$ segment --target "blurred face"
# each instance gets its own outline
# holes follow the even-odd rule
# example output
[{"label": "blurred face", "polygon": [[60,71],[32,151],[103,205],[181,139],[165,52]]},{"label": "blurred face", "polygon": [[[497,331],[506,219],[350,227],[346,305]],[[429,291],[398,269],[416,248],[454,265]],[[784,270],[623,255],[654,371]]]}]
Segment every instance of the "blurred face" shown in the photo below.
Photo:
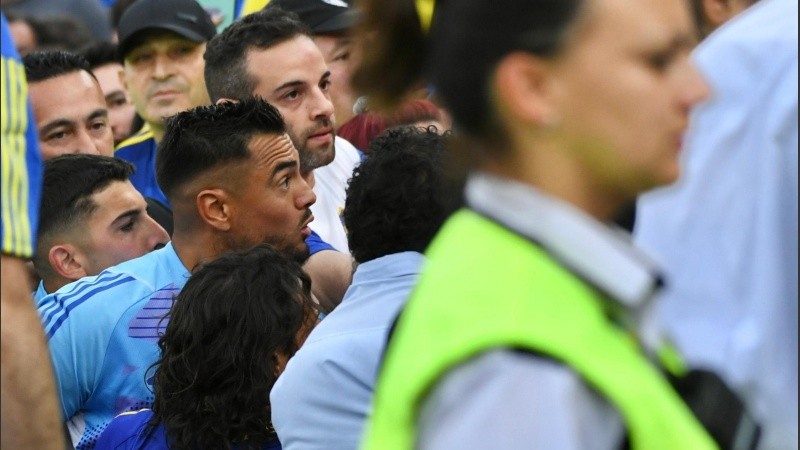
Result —
[{"label": "blurred face", "polygon": [[642,191],[674,181],[679,173],[679,152],[690,109],[708,96],[708,88],[688,59],[693,42],[692,22],[684,1],[678,0],[645,0],[634,2],[622,0],[589,0],[586,20],[562,55],[556,58],[551,65],[556,129],[570,155],[594,185],[628,201]]},{"label": "blurred face", "polygon": [[329,92],[331,75],[318,48],[308,36],[300,35],[267,49],[250,49],[247,54],[247,73],[257,82],[253,93],[262,97],[277,108],[283,116],[290,136],[300,154],[301,170],[304,174],[316,168],[329,164],[334,159],[334,111]]},{"label": "blurred face", "polygon": [[61,75],[42,81],[29,84],[29,95],[35,118],[43,158],[48,159],[64,154],[74,153],[97,154],[108,156],[113,156],[113,136],[109,125],[108,112],[101,90],[97,82],[88,72],[82,70]]},{"label": "blurred face", "polygon": [[122,82],[121,78],[123,70],[123,65],[116,63],[110,63],[95,68],[93,71],[102,91],[109,114],[109,121],[114,138],[114,143],[117,144],[129,136],[134,130],[131,129],[135,113],[135,106],[129,101],[127,92]]},{"label": "blurred face", "polygon": [[104,189],[91,196],[92,200],[97,206],[96,211],[89,217],[80,233],[79,253],[75,258],[81,258],[82,266],[88,275],[96,275],[106,268],[143,255],[166,244],[170,240],[167,232],[146,213],[146,202],[129,181],[115,181]]},{"label": "blurred face", "polygon": [[179,112],[210,103],[203,76],[205,43],[196,43],[167,31],[154,31],[145,35],[139,44],[125,55],[124,72],[128,92],[139,115],[157,132],[163,129],[163,119]]},{"label": "blurred face", "polygon": [[19,55],[24,56],[34,50],[37,44],[35,33],[31,26],[23,20],[16,20],[18,21],[9,22],[9,30]]},{"label": "blurred face", "polygon": [[333,35],[317,35],[312,38],[319,48],[331,73],[330,78],[331,84],[329,92],[334,107],[336,122],[340,125],[345,123],[354,116],[353,109],[356,98],[350,83],[351,76],[357,64],[355,53],[355,45],[350,37]]},{"label": "blurred face", "polygon": [[243,163],[238,185],[230,195],[231,230],[231,240],[229,244],[232,249],[246,249],[262,243],[268,243],[290,257],[303,263],[308,257],[308,248],[304,240],[310,235],[309,223],[314,219],[309,208],[317,198],[300,173],[298,153],[288,135],[263,134],[252,137],[249,146],[252,156],[251,162]]}]

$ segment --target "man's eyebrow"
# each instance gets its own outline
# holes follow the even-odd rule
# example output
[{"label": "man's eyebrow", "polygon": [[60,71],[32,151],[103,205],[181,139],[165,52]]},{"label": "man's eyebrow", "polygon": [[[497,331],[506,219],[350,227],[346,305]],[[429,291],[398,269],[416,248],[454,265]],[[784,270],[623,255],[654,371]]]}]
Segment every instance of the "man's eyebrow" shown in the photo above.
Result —
[{"label": "man's eyebrow", "polygon": [[129,217],[137,217],[141,215],[142,211],[138,209],[132,209],[124,212],[118,215],[112,222],[112,226],[113,226],[118,222],[123,219],[125,219]]},{"label": "man's eyebrow", "polygon": [[354,39],[350,38],[343,38],[338,40],[334,46],[334,50],[337,51],[343,48],[352,44]]},{"label": "man's eyebrow", "polygon": [[331,76],[331,72],[332,71],[328,70],[320,77],[320,81],[325,80],[325,79],[330,77]]},{"label": "man's eyebrow", "polygon": [[74,127],[76,123],[67,119],[61,118],[52,121],[46,124],[40,129],[39,134],[42,135],[46,135],[58,128],[67,127]]},{"label": "man's eyebrow", "polygon": [[293,88],[305,86],[306,84],[305,82],[298,80],[293,80],[282,84],[276,88],[275,87],[274,92],[278,92],[279,91],[288,88],[293,87]]},{"label": "man's eyebrow", "polygon": [[90,121],[97,118],[107,118],[108,116],[108,110],[105,108],[98,108],[90,113],[87,117],[87,121]]},{"label": "man's eyebrow", "polygon": [[297,160],[291,159],[293,160],[289,160],[281,162],[277,164],[273,171],[272,176],[273,177],[282,171],[289,168],[293,168],[297,167],[298,163]]},{"label": "man's eyebrow", "polygon": [[120,98],[121,99],[125,99],[125,93],[121,90],[116,90],[104,95],[104,97],[107,102],[112,99]]}]

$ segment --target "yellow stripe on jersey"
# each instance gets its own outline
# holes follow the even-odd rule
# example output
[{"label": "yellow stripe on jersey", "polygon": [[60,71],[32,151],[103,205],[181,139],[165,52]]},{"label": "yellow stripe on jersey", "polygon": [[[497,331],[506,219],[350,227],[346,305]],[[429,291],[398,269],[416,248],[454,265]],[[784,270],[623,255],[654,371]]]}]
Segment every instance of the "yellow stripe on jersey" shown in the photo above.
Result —
[{"label": "yellow stripe on jersey", "polygon": [[145,123],[140,130],[136,133],[130,136],[121,142],[116,146],[115,151],[128,146],[134,145],[148,139],[152,138],[153,136],[152,132],[148,124]]},{"label": "yellow stripe on jersey", "polygon": [[259,11],[265,7],[269,2],[269,0],[245,0],[240,13],[240,18],[248,14],[253,13]]},{"label": "yellow stripe on jersey", "polygon": [[2,129],[2,194],[2,219],[4,224],[2,252],[23,257],[32,257],[33,243],[29,213],[29,184],[26,161],[26,131],[28,124],[27,95],[27,87],[24,76],[24,68],[20,62],[11,58],[1,57],[0,82],[2,105],[2,118],[0,122]]}]

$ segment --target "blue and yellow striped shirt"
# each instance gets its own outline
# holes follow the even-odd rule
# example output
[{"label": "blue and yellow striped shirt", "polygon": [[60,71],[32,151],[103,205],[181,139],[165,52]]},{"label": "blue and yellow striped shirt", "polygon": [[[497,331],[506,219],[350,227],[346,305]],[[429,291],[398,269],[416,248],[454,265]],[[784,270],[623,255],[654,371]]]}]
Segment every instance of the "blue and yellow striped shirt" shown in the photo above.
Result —
[{"label": "blue and yellow striped shirt", "polygon": [[27,88],[23,67],[10,35],[6,19],[3,15],[0,19],[2,28],[2,50],[0,70],[0,101],[1,131],[0,154],[2,158],[2,185],[0,191],[2,198],[2,219],[0,229],[0,237],[3,253],[25,258],[32,257],[35,246],[41,190],[42,170],[41,159],[32,111],[28,103]]}]

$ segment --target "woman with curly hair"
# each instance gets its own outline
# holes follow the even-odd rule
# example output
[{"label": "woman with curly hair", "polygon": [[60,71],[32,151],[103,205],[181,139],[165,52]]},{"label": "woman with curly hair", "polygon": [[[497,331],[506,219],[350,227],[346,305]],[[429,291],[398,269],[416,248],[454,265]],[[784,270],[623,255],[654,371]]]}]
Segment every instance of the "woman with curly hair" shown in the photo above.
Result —
[{"label": "woman with curly hair", "polygon": [[281,449],[271,423],[270,390],[289,359],[301,345],[317,321],[316,306],[310,296],[310,280],[297,263],[288,259],[269,246],[263,245],[246,252],[230,253],[200,267],[192,276],[173,303],[165,333],[158,342],[161,353],[152,380],[155,397],[153,408],[123,414],[115,418],[98,441],[96,449],[161,449],[184,450],[217,449]]}]

